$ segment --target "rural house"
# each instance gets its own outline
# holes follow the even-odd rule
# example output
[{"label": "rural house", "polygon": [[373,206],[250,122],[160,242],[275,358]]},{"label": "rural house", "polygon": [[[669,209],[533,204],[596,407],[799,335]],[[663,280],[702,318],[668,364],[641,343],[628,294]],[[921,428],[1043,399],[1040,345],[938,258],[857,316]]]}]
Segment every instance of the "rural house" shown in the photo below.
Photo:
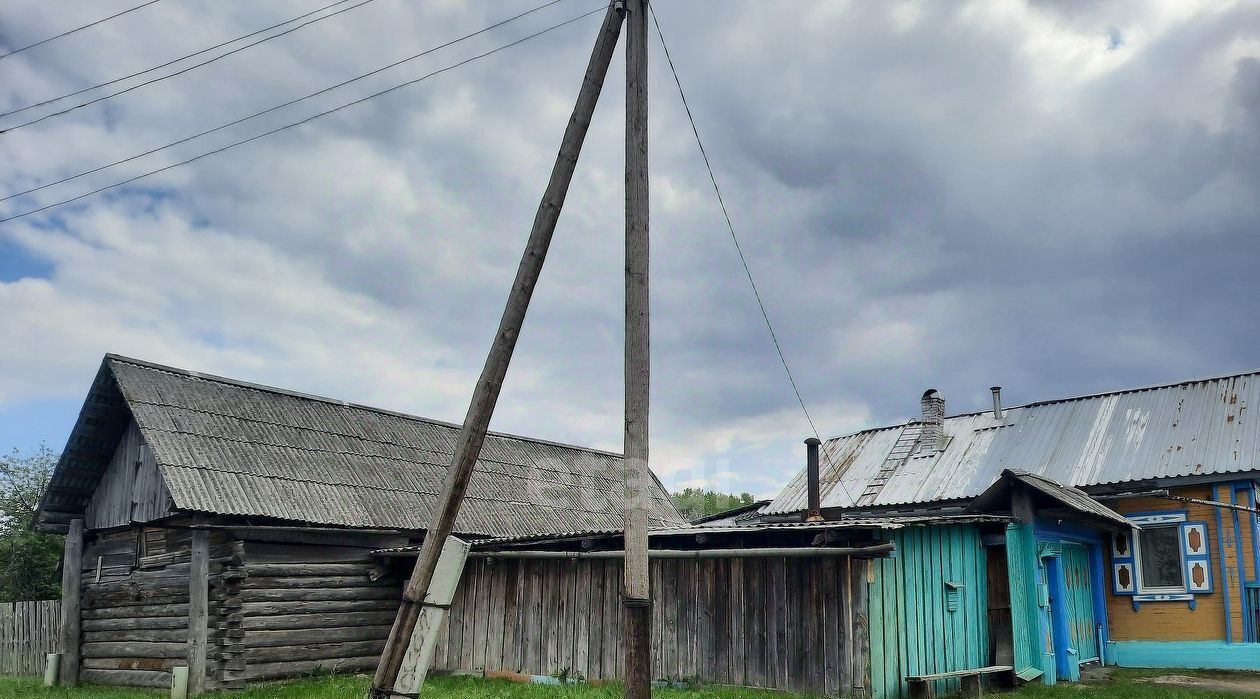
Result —
[{"label": "rural house", "polygon": [[[359,670],[375,667],[400,601],[403,569],[381,567],[372,550],[418,542],[441,488],[458,428],[450,424],[109,355],[104,359],[37,513],[38,529],[68,533],[63,607],[67,616],[64,669],[91,683],[169,686],[171,666],[190,666],[191,680],[206,688],[239,686],[248,680],[293,676],[319,668]],[[486,439],[455,533],[473,539],[621,527],[623,489],[619,455],[492,432]],[[653,527],[684,525],[664,488],[653,482]]]},{"label": "rural house", "polygon": [[[1246,373],[1089,395],[1004,408],[998,387],[993,389],[993,410],[945,418],[944,399],[933,390],[922,395],[922,416],[905,424],[863,431],[823,443],[817,488],[822,516],[829,520],[880,514],[969,511],[1011,516],[1004,537],[985,537],[991,580],[1010,580],[1007,591],[991,584],[989,620],[1012,628],[994,635],[1004,658],[1024,678],[1076,679],[1081,663],[1104,662],[1123,666],[1260,669],[1260,547],[1257,540],[1257,481],[1260,477],[1260,428],[1248,409],[1260,402],[1260,373]],[[765,510],[764,518],[797,520],[808,507],[809,476],[801,471]],[[912,648],[886,660],[904,675],[923,674]],[[917,591],[897,591],[905,610],[918,602]]]},{"label": "rural house", "polygon": [[[860,432],[814,445],[818,467],[803,469],[772,502],[683,529],[661,528],[650,536],[653,590],[653,667],[655,676],[884,699],[944,694],[996,674],[1049,683],[1076,680],[1083,664],[1260,669],[1255,480],[1260,474],[1260,434],[1245,410],[1259,398],[1258,374],[1244,374],[1006,407],[995,389],[992,411],[946,417],[944,399],[934,390],[922,395],[920,417],[907,423]],[[458,671],[550,674],[566,671],[594,678],[619,677],[615,598],[620,581],[619,530],[477,542],[438,645],[435,667]],[[379,551],[383,563],[415,554],[415,547]]]}]

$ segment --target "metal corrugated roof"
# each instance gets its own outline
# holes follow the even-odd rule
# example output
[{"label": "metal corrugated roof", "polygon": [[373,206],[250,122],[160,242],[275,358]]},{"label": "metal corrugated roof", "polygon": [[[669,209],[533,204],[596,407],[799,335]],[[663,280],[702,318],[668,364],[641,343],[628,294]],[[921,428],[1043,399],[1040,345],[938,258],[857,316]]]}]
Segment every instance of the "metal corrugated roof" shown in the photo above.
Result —
[{"label": "metal corrugated roof", "polygon": [[[1260,471],[1260,424],[1246,410],[1260,401],[1260,372],[1247,373],[1033,404],[1007,409],[1001,422],[988,412],[951,417],[944,420],[948,442],[943,450],[920,452],[906,461],[883,487],[873,505],[886,506],[970,498],[982,493],[1006,468],[1021,469],[1066,485],[1081,487],[1152,479]],[[835,508],[850,507],[878,472],[903,426],[897,426],[859,432],[825,441],[820,453],[822,506]],[[805,473],[799,472],[765,511],[769,514],[796,512],[806,508]]]},{"label": "metal corrugated roof", "polygon": [[[110,373],[153,453],[177,510],[270,518],[353,527],[424,529],[437,505],[459,429],[455,425],[108,355],[101,370]],[[491,432],[486,438],[455,531],[477,536],[508,536],[622,526],[621,456],[611,453]],[[662,486],[653,481],[651,523],[658,527],[685,524]]]}]

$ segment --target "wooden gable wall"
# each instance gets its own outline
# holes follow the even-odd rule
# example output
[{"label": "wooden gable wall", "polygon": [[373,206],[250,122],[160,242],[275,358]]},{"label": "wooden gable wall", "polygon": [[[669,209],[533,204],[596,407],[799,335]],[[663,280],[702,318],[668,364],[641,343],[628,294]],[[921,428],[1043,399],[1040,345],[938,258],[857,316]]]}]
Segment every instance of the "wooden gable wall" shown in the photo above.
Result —
[{"label": "wooden gable wall", "polygon": [[152,450],[145,445],[138,425],[131,420],[90,500],[85,512],[85,527],[89,530],[104,529],[129,525],[133,522],[146,522],[170,515],[170,495],[161,478]]}]

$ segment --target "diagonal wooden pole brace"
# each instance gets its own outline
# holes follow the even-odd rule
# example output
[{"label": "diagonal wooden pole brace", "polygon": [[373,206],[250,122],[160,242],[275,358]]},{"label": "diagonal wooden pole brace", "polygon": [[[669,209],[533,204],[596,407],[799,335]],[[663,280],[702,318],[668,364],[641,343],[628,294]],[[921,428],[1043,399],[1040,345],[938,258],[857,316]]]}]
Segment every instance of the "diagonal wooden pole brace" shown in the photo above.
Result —
[{"label": "diagonal wooden pole brace", "polygon": [[369,697],[386,697],[393,693],[404,656],[411,642],[423,600],[428,592],[443,544],[451,533],[489,425],[533,291],[540,274],[621,29],[622,14],[611,4],[598,35],[573,112],[569,121],[545,192],[540,203],[499,327],[476,387],[456,445],[440,501],[430,520],[416,565],[404,591],[402,603],[377,669]]}]

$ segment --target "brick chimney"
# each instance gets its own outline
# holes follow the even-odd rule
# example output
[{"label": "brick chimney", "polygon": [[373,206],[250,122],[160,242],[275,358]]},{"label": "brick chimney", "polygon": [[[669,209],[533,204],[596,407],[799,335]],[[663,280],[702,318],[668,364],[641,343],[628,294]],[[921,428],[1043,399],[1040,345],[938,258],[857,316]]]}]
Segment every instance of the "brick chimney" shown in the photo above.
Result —
[{"label": "brick chimney", "polygon": [[922,396],[921,400],[922,420],[921,418],[922,428],[920,440],[920,450],[933,450],[938,449],[944,435],[943,423],[945,415],[945,400],[936,389],[928,389]]}]

